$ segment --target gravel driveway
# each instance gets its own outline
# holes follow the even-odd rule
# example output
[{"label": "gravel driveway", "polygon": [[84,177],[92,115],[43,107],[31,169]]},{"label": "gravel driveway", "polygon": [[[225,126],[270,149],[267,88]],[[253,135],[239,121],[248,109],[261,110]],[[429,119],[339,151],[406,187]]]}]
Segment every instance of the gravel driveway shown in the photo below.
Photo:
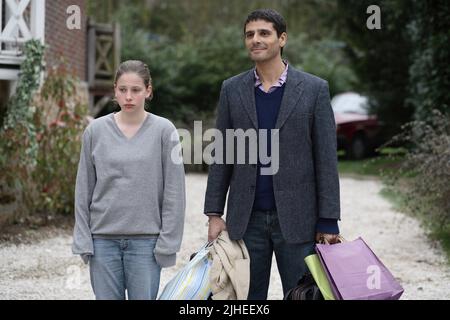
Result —
[{"label": "gravel driveway", "polygon": [[[379,195],[381,184],[378,180],[359,180],[341,176],[341,196],[342,218],[340,225],[342,235],[349,241],[361,236],[401,283],[406,290],[401,299],[450,299],[450,269],[446,263],[443,252],[437,244],[429,242],[419,224],[416,220],[393,210],[388,202]],[[71,232],[55,229],[49,234],[31,244],[14,245],[10,243],[0,243],[0,299],[94,299],[90,285],[88,268],[82,263],[80,257],[71,255]],[[206,240],[207,235],[206,218],[201,214],[206,186],[206,174],[188,174],[186,178],[188,199],[186,221],[182,247],[175,267],[163,270],[161,280],[161,289],[185,262],[187,262],[191,253],[198,249]],[[274,260],[272,278],[269,290],[269,299],[282,299],[281,285]]]}]

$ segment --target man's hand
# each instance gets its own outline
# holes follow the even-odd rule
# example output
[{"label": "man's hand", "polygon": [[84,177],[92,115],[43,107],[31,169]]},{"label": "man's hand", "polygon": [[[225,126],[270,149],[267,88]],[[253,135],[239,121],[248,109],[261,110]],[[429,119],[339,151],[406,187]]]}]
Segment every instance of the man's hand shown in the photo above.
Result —
[{"label": "man's hand", "polygon": [[330,234],[322,233],[318,232],[317,234],[316,232],[316,243],[319,243],[325,240],[330,244],[334,244],[339,242],[339,234]]},{"label": "man's hand", "polygon": [[209,218],[208,237],[208,241],[212,241],[212,240],[216,239],[222,230],[226,230],[226,225],[224,220],[219,216],[210,215]]}]

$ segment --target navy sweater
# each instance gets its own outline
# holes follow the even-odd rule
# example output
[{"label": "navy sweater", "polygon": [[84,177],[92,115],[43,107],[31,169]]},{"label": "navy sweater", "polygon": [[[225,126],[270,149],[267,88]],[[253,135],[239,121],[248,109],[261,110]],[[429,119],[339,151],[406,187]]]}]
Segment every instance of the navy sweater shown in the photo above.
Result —
[{"label": "navy sweater", "polygon": [[[266,93],[258,88],[255,88],[255,99],[259,130],[263,129],[267,129],[267,137],[266,141],[258,141],[258,150],[261,143],[267,143],[267,156],[271,157],[271,146],[270,131],[275,128],[275,126],[278,115],[285,86],[285,84],[270,93]],[[259,160],[259,152],[258,157],[256,188],[253,210],[263,211],[276,210],[275,198],[273,188],[273,175],[261,175],[261,167],[269,167],[270,163],[266,165],[262,165]]]}]

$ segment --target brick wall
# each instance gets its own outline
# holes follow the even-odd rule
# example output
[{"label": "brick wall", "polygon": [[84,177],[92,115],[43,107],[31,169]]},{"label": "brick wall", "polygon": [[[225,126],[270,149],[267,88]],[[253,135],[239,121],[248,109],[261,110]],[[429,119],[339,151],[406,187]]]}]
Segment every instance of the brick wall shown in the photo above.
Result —
[{"label": "brick wall", "polygon": [[[83,81],[87,81],[86,69],[87,57],[86,59],[87,33],[86,28],[87,16],[85,0],[46,0],[45,35],[45,44],[50,47],[47,50],[46,62],[48,67],[55,64],[58,60],[60,55],[64,57],[70,67],[75,69],[76,75]],[[71,30],[66,27],[66,22],[69,17],[65,10],[71,5],[78,5],[81,10],[81,30]]]}]

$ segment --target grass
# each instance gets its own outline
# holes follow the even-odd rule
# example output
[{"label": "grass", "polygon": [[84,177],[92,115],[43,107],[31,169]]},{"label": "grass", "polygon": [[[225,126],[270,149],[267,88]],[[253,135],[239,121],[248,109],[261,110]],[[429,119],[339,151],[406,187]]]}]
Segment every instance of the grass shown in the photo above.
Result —
[{"label": "grass", "polygon": [[[418,219],[426,231],[428,236],[431,240],[440,242],[447,259],[448,264],[450,265],[450,222],[445,222],[439,221],[428,212],[434,211],[433,206],[423,199],[407,199],[405,193],[401,191],[401,188],[406,188],[406,184],[404,180],[405,187],[396,187],[396,189],[385,187],[381,190],[380,194],[391,203],[395,210],[405,213]],[[412,207],[418,208],[417,211],[413,212]],[[433,220],[429,219],[433,217]]]},{"label": "grass", "polygon": [[431,238],[440,242],[444,251],[445,251],[449,265],[450,265],[450,223],[446,223],[445,226],[441,227],[436,227],[432,229],[430,236]]},{"label": "grass", "polygon": [[383,172],[387,172],[395,170],[399,167],[401,161],[399,157],[389,157],[384,155],[378,157],[361,160],[361,161],[340,159],[338,163],[338,169],[340,174],[347,175],[372,176],[376,176],[380,177]]},{"label": "grass", "polygon": [[402,193],[397,190],[393,190],[392,188],[387,187],[383,187],[381,191],[380,190],[380,195],[390,202],[394,209],[402,212],[406,210],[407,201],[406,197]]}]

